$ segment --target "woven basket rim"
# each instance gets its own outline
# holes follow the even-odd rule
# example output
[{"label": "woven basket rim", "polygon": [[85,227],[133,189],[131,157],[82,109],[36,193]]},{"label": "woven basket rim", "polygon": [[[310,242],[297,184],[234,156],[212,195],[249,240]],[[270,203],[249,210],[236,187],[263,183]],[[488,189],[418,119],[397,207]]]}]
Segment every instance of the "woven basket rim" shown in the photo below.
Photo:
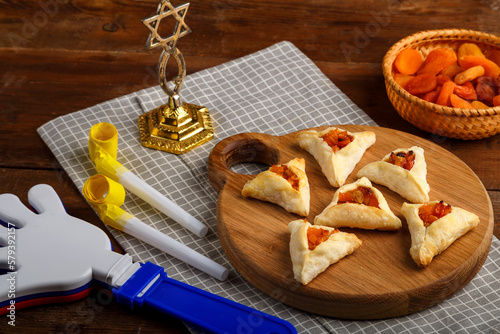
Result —
[{"label": "woven basket rim", "polygon": [[488,33],[466,29],[440,29],[436,30],[427,30],[418,32],[408,36],[400,40],[389,49],[383,59],[383,74],[390,87],[402,98],[407,100],[421,108],[430,109],[439,114],[451,116],[476,117],[483,116],[491,116],[500,115],[500,106],[486,108],[484,109],[466,109],[443,106],[423,100],[409,93],[398,84],[397,84],[392,75],[392,63],[391,58],[395,59],[395,55],[411,43],[438,40],[458,40],[462,39],[467,40],[475,40],[490,44],[500,49],[500,37]]}]

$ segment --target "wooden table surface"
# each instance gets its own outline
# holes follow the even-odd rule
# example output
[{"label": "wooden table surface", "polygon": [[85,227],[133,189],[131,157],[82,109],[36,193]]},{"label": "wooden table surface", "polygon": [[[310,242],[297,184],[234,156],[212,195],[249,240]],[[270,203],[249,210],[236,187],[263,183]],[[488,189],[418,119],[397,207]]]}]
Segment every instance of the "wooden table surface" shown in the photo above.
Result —
[{"label": "wooden table surface", "polygon": [[[140,20],[156,12],[156,0],[99,1],[95,0],[25,0],[0,2],[0,193],[15,193],[26,203],[26,193],[34,184],[45,183],[52,185],[63,199],[68,213],[105,229],[36,132],[39,126],[57,117],[157,84],[156,71],[160,50],[146,51],[145,44],[149,32]],[[381,126],[406,131],[437,143],[462,159],[477,174],[490,195],[495,215],[495,235],[500,238],[500,135],[475,141],[455,140],[432,135],[419,130],[399,117],[386,96],[381,66],[382,58],[391,45],[408,35],[421,30],[448,28],[472,29],[500,35],[498,20],[500,9],[496,1],[473,1],[447,2],[403,0],[372,1],[280,0],[206,0],[191,2],[185,21],[193,32],[180,40],[177,45],[184,55],[189,74],[244,56],[284,40],[291,41],[311,59],[340,89]],[[141,332],[188,333],[184,325],[177,320],[156,312],[130,310],[118,304],[103,290],[97,290],[88,297],[72,303],[37,307],[16,312],[16,332],[95,333]],[[7,326],[7,318],[1,317],[0,326],[2,332],[15,329]],[[167,22],[163,36],[171,33]],[[119,245],[113,240],[115,250],[123,252]]]}]

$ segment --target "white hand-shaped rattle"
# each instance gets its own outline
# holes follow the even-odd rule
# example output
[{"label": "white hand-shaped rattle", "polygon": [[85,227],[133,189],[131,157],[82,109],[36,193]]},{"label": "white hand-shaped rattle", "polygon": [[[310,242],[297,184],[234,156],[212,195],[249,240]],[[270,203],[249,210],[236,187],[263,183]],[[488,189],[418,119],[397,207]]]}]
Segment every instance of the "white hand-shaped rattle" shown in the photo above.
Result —
[{"label": "white hand-shaped rattle", "polygon": [[42,184],[33,187],[28,194],[28,200],[36,213],[26,208],[16,195],[9,194],[0,194],[0,219],[6,227],[0,227],[0,256],[0,270],[4,270],[0,277],[0,314],[8,313],[13,307],[17,310],[25,307],[52,302],[83,298],[85,290],[89,287],[93,279],[109,285],[118,302],[131,306],[148,306],[169,314],[214,333],[235,333],[251,324],[258,333],[297,333],[292,325],[285,321],[175,280],[168,278],[163,268],[149,262],[144,264],[134,263],[129,255],[122,255],[112,251],[110,241],[102,230],[84,221],[67,214],[61,201],[52,187]]}]

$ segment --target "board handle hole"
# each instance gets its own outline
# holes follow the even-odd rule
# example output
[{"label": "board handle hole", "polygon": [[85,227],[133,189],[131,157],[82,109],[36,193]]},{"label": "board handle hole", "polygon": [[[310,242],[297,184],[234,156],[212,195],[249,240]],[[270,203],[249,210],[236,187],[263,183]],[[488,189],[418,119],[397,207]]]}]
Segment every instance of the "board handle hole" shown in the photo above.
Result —
[{"label": "board handle hole", "polygon": [[240,163],[235,165],[234,165],[229,169],[232,171],[239,174],[250,175],[256,175],[269,169],[270,166],[266,164],[258,163]]},{"label": "board handle hole", "polygon": [[225,148],[223,154],[226,159],[226,164],[227,168],[234,172],[241,174],[254,175],[266,170],[272,165],[277,163],[279,160],[279,151],[276,149],[268,146],[258,139],[239,140],[232,143]]}]

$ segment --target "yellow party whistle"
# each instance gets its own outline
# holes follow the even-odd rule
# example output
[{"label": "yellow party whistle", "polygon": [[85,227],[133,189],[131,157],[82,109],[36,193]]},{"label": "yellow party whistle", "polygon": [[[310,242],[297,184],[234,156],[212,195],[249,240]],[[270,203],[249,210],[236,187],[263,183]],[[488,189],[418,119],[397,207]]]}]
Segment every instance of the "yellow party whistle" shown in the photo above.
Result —
[{"label": "yellow party whistle", "polygon": [[90,131],[88,147],[90,156],[95,165],[98,172],[119,183],[126,189],[130,191],[196,235],[202,237],[206,235],[208,231],[208,227],[172,201],[164,196],[122,165],[117,160],[118,134],[116,127],[109,123],[104,122],[93,125]]},{"label": "yellow party whistle", "polygon": [[175,240],[143,222],[134,216],[124,211],[120,206],[124,203],[125,195],[125,190],[122,185],[101,174],[97,174],[89,178],[85,183],[83,189],[83,195],[100,216],[105,223],[117,229],[135,237],[188,264],[222,281],[226,279],[228,275],[228,269],[181,243]]}]

